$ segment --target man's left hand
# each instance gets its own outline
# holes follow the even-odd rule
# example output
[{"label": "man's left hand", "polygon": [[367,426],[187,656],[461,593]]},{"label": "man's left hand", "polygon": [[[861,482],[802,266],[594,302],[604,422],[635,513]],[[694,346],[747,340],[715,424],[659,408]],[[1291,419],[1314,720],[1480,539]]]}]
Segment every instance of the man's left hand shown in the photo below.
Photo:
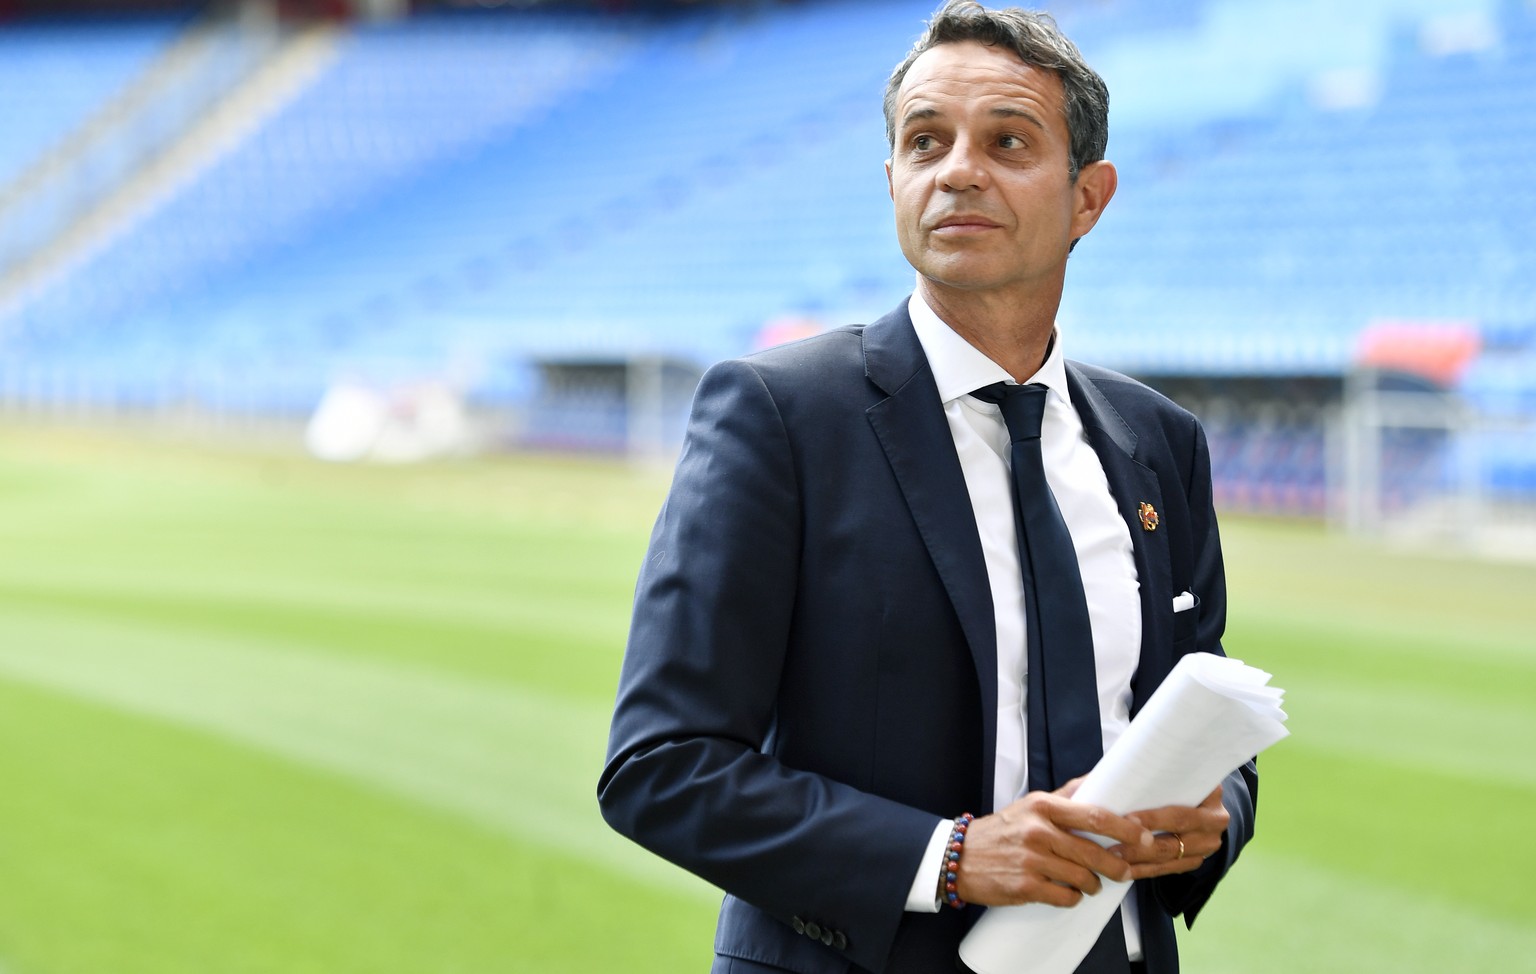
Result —
[{"label": "man's left hand", "polygon": [[1131,865],[1134,880],[1194,871],[1209,856],[1219,850],[1229,821],[1229,815],[1222,804],[1222,789],[1218,786],[1198,807],[1172,806],[1130,813],[1125,817],[1158,835],[1149,847],[1118,845],[1110,850]]}]

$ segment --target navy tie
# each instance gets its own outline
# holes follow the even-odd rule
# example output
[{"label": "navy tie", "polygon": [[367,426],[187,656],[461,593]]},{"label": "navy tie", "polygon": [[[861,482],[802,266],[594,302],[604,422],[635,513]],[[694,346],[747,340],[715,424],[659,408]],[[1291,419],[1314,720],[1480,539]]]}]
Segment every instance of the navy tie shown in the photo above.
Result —
[{"label": "navy tie", "polygon": [[1102,739],[1091,627],[1076,554],[1069,532],[1046,479],[1040,439],[1047,392],[1046,386],[997,383],[973,392],[976,398],[1000,405],[1010,436],[1017,534],[1026,610],[1027,644],[1028,790],[1053,790],[1092,769],[1102,755]]}]

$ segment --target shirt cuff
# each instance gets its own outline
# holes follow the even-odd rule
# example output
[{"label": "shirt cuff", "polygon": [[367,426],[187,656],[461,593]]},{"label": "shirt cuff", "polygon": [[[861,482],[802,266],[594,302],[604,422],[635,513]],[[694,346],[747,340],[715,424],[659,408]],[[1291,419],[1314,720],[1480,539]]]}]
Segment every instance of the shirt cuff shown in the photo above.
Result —
[{"label": "shirt cuff", "polygon": [[932,834],[909,891],[905,906],[906,912],[927,913],[938,913],[942,907],[942,901],[938,892],[940,874],[950,835],[954,827],[953,820],[941,820]]}]

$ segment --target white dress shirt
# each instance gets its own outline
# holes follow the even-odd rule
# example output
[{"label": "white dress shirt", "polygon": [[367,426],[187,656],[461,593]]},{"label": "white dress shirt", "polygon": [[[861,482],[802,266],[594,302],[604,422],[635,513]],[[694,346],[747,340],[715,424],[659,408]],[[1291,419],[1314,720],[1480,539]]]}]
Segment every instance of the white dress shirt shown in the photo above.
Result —
[{"label": "white dress shirt", "polygon": [[[995,617],[998,675],[998,711],[992,811],[1006,806],[1027,791],[1027,647],[1026,619],[1012,495],[1010,438],[999,406],[975,399],[970,393],[991,383],[1015,381],[1003,368],[951,330],[914,291],[908,310],[933,374],[963,472],[979,532]],[[1129,531],[1116,506],[1105,473],[1071,401],[1058,332],[1042,367],[1027,381],[1048,387],[1041,437],[1046,476],[1073,541],[1079,563],[1093,638],[1103,745],[1107,749],[1128,726],[1132,679],[1139,661],[1141,622],[1139,586]],[[937,879],[952,822],[940,821],[909,892],[908,911],[935,912]],[[1130,958],[1142,956],[1134,899],[1128,896],[1123,913]]]}]

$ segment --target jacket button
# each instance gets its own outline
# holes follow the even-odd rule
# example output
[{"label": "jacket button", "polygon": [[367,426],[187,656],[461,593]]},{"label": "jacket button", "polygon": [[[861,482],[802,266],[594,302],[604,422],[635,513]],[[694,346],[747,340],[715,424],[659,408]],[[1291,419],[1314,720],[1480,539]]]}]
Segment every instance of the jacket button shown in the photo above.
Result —
[{"label": "jacket button", "polygon": [[831,946],[834,941],[834,931],[828,929],[824,929],[821,934],[820,939],[824,945]]},{"label": "jacket button", "polygon": [[791,925],[795,932],[802,935],[806,933],[806,926],[803,920],[798,916],[794,916],[791,921]]},{"label": "jacket button", "polygon": [[804,934],[813,939],[820,939],[822,934],[822,930],[820,926],[814,922],[805,923]]},{"label": "jacket button", "polygon": [[847,939],[843,932],[837,931],[834,936],[831,946],[840,951],[845,950],[848,945]]}]

